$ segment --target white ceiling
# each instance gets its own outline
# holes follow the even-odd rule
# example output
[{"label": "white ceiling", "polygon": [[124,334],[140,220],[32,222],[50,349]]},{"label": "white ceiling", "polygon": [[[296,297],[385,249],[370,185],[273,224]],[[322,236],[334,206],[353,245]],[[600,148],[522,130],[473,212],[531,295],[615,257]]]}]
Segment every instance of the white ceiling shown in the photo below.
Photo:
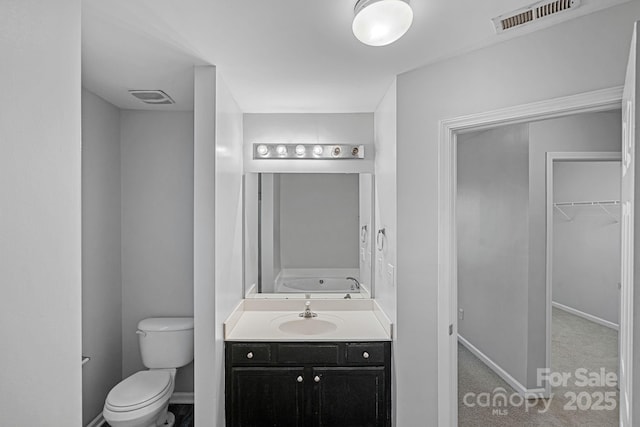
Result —
[{"label": "white ceiling", "polygon": [[[193,102],[193,64],[214,64],[244,112],[370,112],[374,110],[396,74],[514,37],[569,19],[622,3],[628,0],[582,0],[582,6],[573,12],[497,36],[492,27],[491,18],[530,4],[533,0],[411,0],[415,21],[407,34],[397,42],[385,47],[369,47],[357,41],[351,31],[354,0],[83,0],[82,41],[83,86],[121,108],[146,109],[191,110]],[[130,96],[127,89],[162,89],[176,100],[175,106],[148,106]]]}]

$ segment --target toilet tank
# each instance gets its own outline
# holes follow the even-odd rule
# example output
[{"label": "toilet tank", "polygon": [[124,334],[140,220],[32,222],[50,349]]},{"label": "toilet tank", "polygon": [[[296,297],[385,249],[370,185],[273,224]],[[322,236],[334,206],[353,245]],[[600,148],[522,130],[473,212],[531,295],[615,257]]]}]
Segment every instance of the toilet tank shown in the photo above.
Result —
[{"label": "toilet tank", "polygon": [[178,368],[188,364],[194,359],[194,321],[192,317],[170,318],[149,318],[141,320],[138,324],[138,331],[140,350],[143,364],[148,368],[155,369]]}]

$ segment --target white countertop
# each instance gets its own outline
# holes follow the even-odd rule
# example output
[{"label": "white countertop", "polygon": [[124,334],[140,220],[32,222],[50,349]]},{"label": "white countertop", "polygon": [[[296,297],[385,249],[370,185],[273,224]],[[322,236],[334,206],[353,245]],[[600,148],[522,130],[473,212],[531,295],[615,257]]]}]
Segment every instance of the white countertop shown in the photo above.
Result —
[{"label": "white countertop", "polygon": [[[256,300],[244,300],[234,311],[224,323],[225,341],[303,341],[307,342],[330,341],[390,341],[392,337],[392,324],[374,300],[311,300],[311,310],[318,315],[312,319],[302,319],[297,315],[305,310],[304,300],[285,300],[260,299]],[[318,320],[330,322],[335,325],[334,329],[323,333],[310,335],[298,333],[285,332],[278,327],[287,320],[313,322]]]}]

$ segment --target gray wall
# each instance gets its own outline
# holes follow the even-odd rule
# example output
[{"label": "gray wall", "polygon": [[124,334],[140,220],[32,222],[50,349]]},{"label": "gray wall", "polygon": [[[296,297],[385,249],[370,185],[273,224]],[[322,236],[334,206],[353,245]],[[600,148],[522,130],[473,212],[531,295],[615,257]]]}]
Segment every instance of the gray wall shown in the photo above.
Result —
[{"label": "gray wall", "polygon": [[0,300],[0,367],[0,426],[80,426],[82,417],[81,388],[81,158],[81,96],[80,89],[81,6],[79,0],[64,0],[53,2],[7,0],[2,2],[0,48],[0,89],[3,95],[0,113],[0,282],[2,293]]},{"label": "gray wall", "polygon": [[[437,406],[438,350],[437,346],[438,220],[438,141],[440,120],[477,113],[619,85],[623,83],[633,24],[640,16],[640,2],[631,2],[509,40],[496,45],[433,64],[399,75],[397,82],[397,136],[398,240],[397,306],[402,309],[398,311],[396,357],[397,399],[397,426],[436,425],[438,414]],[[544,292],[531,301],[537,303],[544,301]]]},{"label": "gray wall", "polygon": [[456,216],[458,259],[458,307],[464,309],[464,320],[459,321],[459,334],[467,340],[522,384],[526,383],[527,361],[527,298],[529,245],[528,212],[528,125],[520,124],[475,133],[459,135],[458,140],[458,163]]},{"label": "gray wall", "polygon": [[[553,263],[553,301],[618,325],[619,302],[620,294],[618,287],[620,280],[620,206],[605,206],[611,216],[598,206],[588,207],[563,207],[562,210],[573,220],[569,221],[559,212],[554,210],[553,226],[554,230]],[[620,187],[621,167],[620,162],[563,162],[554,162],[554,202],[613,200],[620,200]]]},{"label": "gray wall", "polygon": [[358,268],[359,240],[359,174],[278,174],[280,185],[280,236],[281,268]]},{"label": "gray wall", "polygon": [[92,93],[83,89],[82,94],[82,353],[92,359],[83,367],[83,426],[87,424],[101,413],[107,393],[122,379],[122,313],[121,246],[120,224],[121,212],[120,155],[120,110]]},{"label": "gray wall", "polygon": [[[122,372],[124,377],[144,368],[141,361],[136,330],[138,321],[147,317],[174,316],[193,316],[193,308],[193,113],[186,112],[121,111],[122,252],[122,340],[123,361]],[[176,381],[176,391],[193,391],[193,365],[180,369]]]}]

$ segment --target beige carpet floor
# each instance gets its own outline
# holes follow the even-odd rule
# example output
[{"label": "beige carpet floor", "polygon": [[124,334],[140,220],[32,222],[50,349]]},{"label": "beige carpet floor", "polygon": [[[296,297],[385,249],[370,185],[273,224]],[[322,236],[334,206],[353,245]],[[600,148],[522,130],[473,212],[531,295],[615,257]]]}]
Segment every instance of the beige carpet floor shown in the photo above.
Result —
[{"label": "beige carpet floor", "polygon": [[[561,427],[565,426],[588,427],[614,427],[619,425],[618,393],[616,387],[583,386],[576,375],[576,369],[584,368],[589,372],[600,372],[602,367],[607,372],[617,373],[618,340],[616,331],[557,309],[553,309],[552,336],[552,371],[572,374],[566,385],[552,388],[553,395],[550,400],[531,401],[535,406],[529,408],[516,397],[512,401],[516,405],[508,404],[502,407],[485,405],[486,399],[476,400],[479,394],[485,392],[493,398],[497,387],[503,388],[508,396],[514,393],[513,389],[462,345],[458,345],[458,414],[460,427]],[[467,397],[467,402],[476,403],[474,407],[464,404],[464,398],[467,393],[475,393]],[[545,407],[549,407],[546,412],[540,413]],[[606,395],[609,399],[600,401]],[[576,402],[573,396],[578,397]]]}]

